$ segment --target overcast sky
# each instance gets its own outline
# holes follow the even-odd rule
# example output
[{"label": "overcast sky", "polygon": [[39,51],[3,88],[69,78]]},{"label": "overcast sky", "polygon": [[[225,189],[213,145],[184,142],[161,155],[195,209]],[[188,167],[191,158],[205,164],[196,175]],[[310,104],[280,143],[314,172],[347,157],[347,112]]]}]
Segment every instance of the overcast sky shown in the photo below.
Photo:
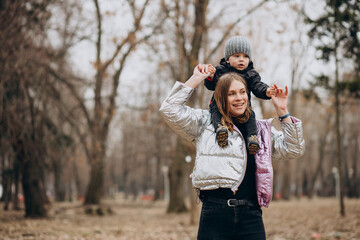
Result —
[{"label": "overcast sky", "polygon": [[[304,26],[295,27],[296,11],[287,4],[281,1],[270,1],[250,15],[244,18],[236,28],[232,35],[244,35],[250,39],[252,46],[254,65],[262,77],[263,81],[270,85],[275,83],[281,86],[290,85],[291,73],[291,66],[290,47],[291,43],[298,40],[298,35],[301,34],[301,39],[305,44],[308,40]],[[148,61],[143,48],[139,47],[137,51],[131,55],[121,76],[119,95],[120,102],[127,101],[131,104],[144,104],[145,99],[141,100],[139,93],[146,92],[146,86],[147,76],[154,74],[156,63]],[[103,29],[104,29],[103,46],[104,50],[102,56],[103,60],[111,55],[114,48],[112,41],[114,37],[120,38],[131,27],[128,8],[121,1],[113,0],[100,1],[101,12],[106,13],[104,18]],[[214,20],[229,24],[245,14],[245,10],[255,6],[258,1],[235,0],[221,1],[210,0],[209,6],[208,21],[214,21],[211,16],[216,16],[220,10],[225,11],[224,18]],[[93,79],[95,72],[92,64],[95,58],[95,46],[93,42],[84,41],[72,48],[71,55],[74,69],[82,75],[86,75],[89,79]],[[315,60],[314,50],[309,48],[303,57],[305,64],[310,65],[305,70],[302,81],[303,86],[311,77],[311,73],[318,72],[321,67]],[[92,1],[83,1],[83,11],[87,20],[93,23],[87,31],[93,31],[93,39],[96,35],[95,10]],[[299,4],[305,2],[307,12],[312,16],[317,16],[323,7],[324,1],[307,0],[305,1],[295,0],[290,2]],[[210,29],[209,39],[215,44],[219,37],[215,29]],[[92,97],[92,91],[88,91],[87,96]],[[156,10],[148,9],[148,14]],[[219,60],[210,63],[217,65]]]}]

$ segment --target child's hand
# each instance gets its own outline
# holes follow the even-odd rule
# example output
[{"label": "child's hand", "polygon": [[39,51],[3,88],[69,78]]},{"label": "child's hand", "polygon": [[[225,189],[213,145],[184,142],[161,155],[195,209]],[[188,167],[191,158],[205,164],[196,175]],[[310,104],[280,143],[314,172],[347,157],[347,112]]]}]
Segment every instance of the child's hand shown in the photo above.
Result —
[{"label": "child's hand", "polygon": [[210,64],[207,65],[208,69],[208,70],[210,73],[209,77],[212,78],[213,78],[216,71],[215,67],[214,67]]},{"label": "child's hand", "polygon": [[206,74],[210,74],[209,77],[211,78],[213,77],[215,72],[216,72],[216,69],[210,64],[199,64],[197,67],[198,71],[201,73]]},{"label": "child's hand", "polygon": [[273,96],[276,96],[277,92],[277,88],[275,87],[277,87],[275,84],[273,85],[269,88],[267,88],[266,92],[266,96],[270,98]]}]

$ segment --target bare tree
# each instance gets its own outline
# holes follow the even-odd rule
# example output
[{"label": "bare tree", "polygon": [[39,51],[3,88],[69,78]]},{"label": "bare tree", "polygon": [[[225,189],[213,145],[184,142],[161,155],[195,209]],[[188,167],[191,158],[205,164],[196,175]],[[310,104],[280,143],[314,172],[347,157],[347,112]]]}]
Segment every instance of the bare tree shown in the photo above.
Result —
[{"label": "bare tree", "polygon": [[[114,39],[116,45],[112,54],[106,59],[102,57],[104,46],[104,32],[103,28],[104,14],[101,10],[101,6],[99,0],[94,0],[95,13],[97,26],[96,33],[96,39],[94,44],[96,52],[94,64],[95,68],[94,84],[91,85],[94,95],[93,107],[89,107],[85,104],[85,100],[74,83],[79,82],[86,83],[87,81],[81,78],[63,74],[56,69],[49,67],[49,70],[55,78],[67,88],[77,102],[85,121],[85,127],[81,128],[75,123],[73,118],[68,118],[76,129],[85,151],[91,167],[90,180],[86,194],[85,200],[85,204],[99,204],[103,192],[105,155],[110,125],[116,110],[116,101],[120,81],[120,77],[130,53],[134,51],[138,45],[150,37],[156,29],[156,24],[148,27],[142,23],[149,1],[146,1],[142,4],[135,1],[127,1],[132,18],[132,27],[121,40]],[[111,73],[111,81],[107,87],[105,83],[108,82]],[[150,28],[150,33],[144,34],[144,29],[149,30]],[[112,68],[115,62],[118,67]],[[87,139],[86,135],[90,136]]]},{"label": "bare tree", "polygon": [[[48,55],[40,48],[44,41],[42,33],[46,27],[49,16],[48,6],[50,1],[44,1],[40,3],[36,1],[13,1],[0,3],[1,35],[0,43],[1,49],[1,72],[1,122],[6,126],[3,130],[2,134],[6,135],[14,153],[15,187],[19,178],[17,169],[21,169],[21,174],[22,188],[25,199],[25,212],[27,217],[42,217],[46,216],[46,212],[45,205],[47,201],[44,185],[44,177],[46,144],[43,137],[46,127],[43,122],[46,117],[46,113],[42,111],[42,104],[44,81],[47,75],[43,68],[39,68],[33,59],[44,59]],[[19,192],[17,187],[15,193]]]}]

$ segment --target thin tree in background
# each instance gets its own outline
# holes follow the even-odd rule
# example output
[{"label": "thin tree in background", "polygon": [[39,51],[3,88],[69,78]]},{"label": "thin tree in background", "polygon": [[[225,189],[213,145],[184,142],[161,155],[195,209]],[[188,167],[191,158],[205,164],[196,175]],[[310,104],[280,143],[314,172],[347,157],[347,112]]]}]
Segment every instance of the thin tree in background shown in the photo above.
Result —
[{"label": "thin tree in background", "polygon": [[340,210],[341,216],[345,216],[345,212],[343,186],[343,168],[342,149],[343,145],[340,130],[340,118],[341,114],[340,103],[340,93],[344,91],[343,85],[340,81],[339,77],[340,71],[339,63],[344,58],[352,59],[355,71],[358,72],[359,68],[359,52],[360,54],[358,31],[359,33],[360,19],[360,4],[358,1],[346,0],[327,0],[324,12],[321,16],[314,20],[308,17],[307,16],[306,22],[312,26],[308,34],[314,41],[321,54],[320,58],[326,62],[334,62],[335,68],[335,72],[332,78],[334,79],[334,83],[331,83],[330,76],[323,75],[317,78],[316,86],[321,86],[329,90],[333,93],[335,100],[336,121],[335,125],[336,133],[337,163],[338,178],[340,191],[339,190]]},{"label": "thin tree in background", "polygon": [[[294,24],[295,33],[294,37],[290,40],[290,59],[291,63],[290,67],[291,72],[290,79],[290,89],[289,89],[291,93],[289,97],[289,112],[294,116],[298,115],[297,103],[300,90],[301,83],[303,82],[304,78],[305,69],[308,68],[311,63],[307,58],[306,54],[309,47],[302,39],[302,35],[304,34],[304,28],[303,15],[300,13],[304,6],[304,2],[299,4],[296,3],[290,6],[296,17]],[[303,173],[300,171],[303,161],[302,157],[293,161],[285,161],[281,162],[283,171],[281,171],[282,178],[281,185],[281,195],[282,199],[286,200],[290,200],[291,194],[291,185],[293,184],[296,186],[295,193],[298,197],[300,194],[300,175]],[[293,173],[296,168],[296,174]]]}]

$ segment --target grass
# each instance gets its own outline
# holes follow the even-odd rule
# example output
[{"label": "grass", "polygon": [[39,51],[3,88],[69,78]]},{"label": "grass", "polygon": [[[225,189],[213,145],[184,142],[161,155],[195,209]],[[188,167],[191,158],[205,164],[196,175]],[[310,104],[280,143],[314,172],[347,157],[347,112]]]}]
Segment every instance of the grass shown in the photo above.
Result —
[{"label": "grass", "polygon": [[[190,214],[166,214],[166,202],[134,201],[118,199],[114,200],[106,200],[103,204],[106,209],[111,206],[112,211],[102,216],[97,216],[85,214],[85,209],[80,202],[53,203],[47,219],[25,219],[23,211],[3,211],[0,203],[0,240],[14,239],[25,240],[39,239],[50,240],[54,239],[89,240],[103,239],[108,240],[116,239],[143,240],[160,239],[169,240],[181,240],[196,239],[197,225],[190,225]],[[346,217],[339,216],[339,205],[337,199],[322,199],[318,198],[311,200],[306,199],[286,201],[273,201],[268,209],[263,209],[263,214],[268,240],[307,240],[311,239],[336,240],[360,240],[360,199],[345,199]]]}]

